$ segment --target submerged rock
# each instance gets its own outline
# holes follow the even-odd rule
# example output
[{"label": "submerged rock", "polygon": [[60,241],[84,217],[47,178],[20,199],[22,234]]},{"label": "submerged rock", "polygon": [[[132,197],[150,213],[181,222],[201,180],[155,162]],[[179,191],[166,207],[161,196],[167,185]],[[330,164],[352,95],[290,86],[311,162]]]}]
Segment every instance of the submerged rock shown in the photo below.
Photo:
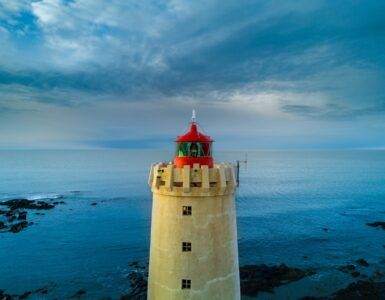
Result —
[{"label": "submerged rock", "polygon": [[28,227],[28,222],[26,221],[21,221],[21,222],[11,225],[10,229],[9,231],[13,233],[17,233],[21,231],[25,228]]},{"label": "submerged rock", "polygon": [[4,290],[0,290],[0,300],[12,300],[13,298],[11,295],[7,294],[6,294]]},{"label": "submerged rock", "polygon": [[361,266],[366,267],[370,266],[369,265],[369,264],[365,259],[361,258],[355,261]]},{"label": "submerged rock", "polygon": [[276,266],[268,266],[264,264],[260,265],[247,265],[240,268],[240,277],[241,291],[243,295],[256,296],[260,292],[268,292],[272,293],[274,288],[279,286],[285,284],[302,279],[304,277],[312,275],[316,273],[312,270],[302,270],[298,268],[291,268],[283,264]]},{"label": "submerged rock", "polygon": [[18,214],[18,218],[16,219],[21,220],[26,220],[27,218],[27,212],[25,211],[20,212]]},{"label": "submerged rock", "polygon": [[57,201],[53,202],[54,205],[65,204],[67,204],[63,201]]},{"label": "submerged rock", "polygon": [[31,291],[28,291],[24,293],[17,298],[22,299],[26,299],[33,294],[32,293]]},{"label": "submerged rock", "polygon": [[339,271],[346,273],[350,273],[355,271],[356,269],[355,265],[351,264],[346,265],[342,266],[341,266],[337,268]]},{"label": "submerged rock", "polygon": [[0,230],[6,228],[7,227],[4,222],[0,221]]},{"label": "submerged rock", "polygon": [[385,282],[381,282],[363,281],[358,281],[348,285],[346,288],[340,290],[331,296],[329,299],[343,300],[366,299],[385,299]]},{"label": "submerged rock", "polygon": [[77,299],[83,297],[86,293],[87,292],[83,289],[79,289],[81,290],[78,290],[75,294],[70,297],[72,299]]},{"label": "submerged rock", "polygon": [[385,230],[385,222],[383,221],[375,221],[377,222],[367,223],[365,224],[372,227],[380,227]]}]

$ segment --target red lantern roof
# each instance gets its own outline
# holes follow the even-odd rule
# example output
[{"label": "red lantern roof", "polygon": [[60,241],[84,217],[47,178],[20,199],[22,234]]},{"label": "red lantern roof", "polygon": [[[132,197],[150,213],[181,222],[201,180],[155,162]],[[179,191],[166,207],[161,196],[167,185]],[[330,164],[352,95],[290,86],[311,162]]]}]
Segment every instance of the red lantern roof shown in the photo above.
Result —
[{"label": "red lantern roof", "polygon": [[197,124],[194,120],[190,123],[190,127],[188,132],[183,135],[177,137],[176,142],[211,142],[213,141],[210,136],[204,134],[198,131]]},{"label": "red lantern roof", "polygon": [[174,165],[178,168],[182,168],[187,165],[192,167],[196,164],[201,165],[206,165],[210,168],[213,168],[214,162],[211,152],[211,145],[213,141],[210,136],[204,134],[198,131],[198,127],[195,118],[195,112],[193,109],[192,121],[191,119],[189,131],[183,135],[177,137],[176,141],[177,143],[177,152],[174,158]]}]

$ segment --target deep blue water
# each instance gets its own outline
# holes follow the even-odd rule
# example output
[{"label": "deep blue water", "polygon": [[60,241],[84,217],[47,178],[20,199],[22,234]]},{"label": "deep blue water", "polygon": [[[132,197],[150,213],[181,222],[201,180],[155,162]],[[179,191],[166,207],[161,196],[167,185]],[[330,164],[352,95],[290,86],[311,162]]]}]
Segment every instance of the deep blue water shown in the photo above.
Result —
[{"label": "deep blue water", "polygon": [[[135,260],[146,263],[148,258],[151,203],[151,195],[147,186],[148,169],[151,163],[170,160],[171,154],[165,151],[86,150],[80,151],[0,151],[0,200],[22,197],[33,199],[43,199],[49,197],[62,197],[66,203],[40,216],[29,211],[29,218],[34,224],[18,234],[0,233],[0,289],[17,294],[49,285],[50,291],[46,299],[67,298],[80,289],[86,289],[86,299],[117,298],[130,288],[126,276],[129,271],[128,263]],[[276,289],[274,294],[261,294],[259,298],[275,299],[295,299],[307,295],[327,295],[353,281],[350,276],[337,270],[338,266],[364,257],[370,264],[370,268],[362,268],[362,274],[370,275],[376,270],[385,271],[385,231],[369,227],[365,223],[385,219],[385,151],[358,151],[262,151],[248,152],[248,166],[241,171],[241,182],[236,201],[237,205],[240,264],[261,263],[285,263],[291,266],[315,268],[316,275]],[[223,152],[217,154],[217,161],[233,161],[244,158],[244,152]]]}]

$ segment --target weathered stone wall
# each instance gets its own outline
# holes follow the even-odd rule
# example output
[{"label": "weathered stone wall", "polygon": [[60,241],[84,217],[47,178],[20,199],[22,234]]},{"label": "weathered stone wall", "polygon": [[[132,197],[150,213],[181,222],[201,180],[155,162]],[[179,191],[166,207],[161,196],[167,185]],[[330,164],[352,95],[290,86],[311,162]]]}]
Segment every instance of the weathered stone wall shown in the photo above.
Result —
[{"label": "weathered stone wall", "polygon": [[[188,166],[183,169],[174,168],[172,164],[159,164],[153,166],[150,175],[149,183],[152,188],[153,196],[152,225],[149,276],[148,299],[240,299],[238,253],[234,196],[235,182],[233,167],[224,163],[210,169],[205,166],[201,167],[197,165],[192,168]],[[191,279],[191,289],[181,289],[181,279]],[[191,242],[192,252],[182,252],[182,242]],[[183,206],[191,206],[192,215],[183,215]]]}]

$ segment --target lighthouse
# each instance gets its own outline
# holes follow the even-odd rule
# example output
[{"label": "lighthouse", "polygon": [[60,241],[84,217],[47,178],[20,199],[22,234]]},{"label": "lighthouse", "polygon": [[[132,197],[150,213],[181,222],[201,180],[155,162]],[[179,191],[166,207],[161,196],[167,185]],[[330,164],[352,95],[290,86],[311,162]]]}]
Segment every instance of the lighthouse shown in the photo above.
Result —
[{"label": "lighthouse", "polygon": [[149,177],[149,183],[153,196],[148,291],[148,299],[152,300],[189,299],[206,299],[211,300],[240,299],[240,290],[235,200],[236,180],[233,166],[228,163],[215,163],[212,154],[213,139],[200,131],[194,113],[187,132],[176,139],[176,152],[173,161],[169,163],[159,163],[152,165]]}]

